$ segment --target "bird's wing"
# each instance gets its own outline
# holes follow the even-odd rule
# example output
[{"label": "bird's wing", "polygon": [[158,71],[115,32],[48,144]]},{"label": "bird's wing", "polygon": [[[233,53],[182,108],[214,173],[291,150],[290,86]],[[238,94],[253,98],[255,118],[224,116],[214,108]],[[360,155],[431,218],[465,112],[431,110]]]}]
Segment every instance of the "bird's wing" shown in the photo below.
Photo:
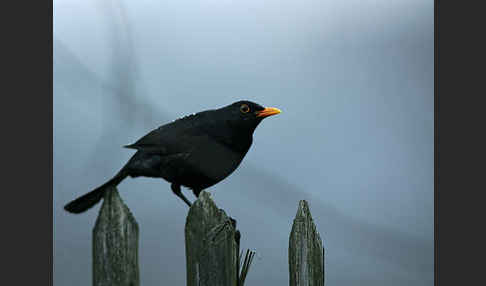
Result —
[{"label": "bird's wing", "polygon": [[197,125],[190,121],[175,121],[162,126],[150,132],[131,145],[126,145],[123,147],[165,155],[181,153],[182,152],[186,152],[192,148],[196,142],[200,141],[200,137],[208,136],[198,128]]},{"label": "bird's wing", "polygon": [[[161,174],[167,177],[171,177],[175,175],[170,173],[172,172],[177,171],[177,167],[179,165],[191,154],[187,153],[178,153],[166,155],[167,154],[162,155],[151,152],[141,151],[143,152],[137,152],[127,163],[124,167],[125,170],[133,176],[137,176],[160,177]],[[176,167],[174,170],[173,166]]]}]

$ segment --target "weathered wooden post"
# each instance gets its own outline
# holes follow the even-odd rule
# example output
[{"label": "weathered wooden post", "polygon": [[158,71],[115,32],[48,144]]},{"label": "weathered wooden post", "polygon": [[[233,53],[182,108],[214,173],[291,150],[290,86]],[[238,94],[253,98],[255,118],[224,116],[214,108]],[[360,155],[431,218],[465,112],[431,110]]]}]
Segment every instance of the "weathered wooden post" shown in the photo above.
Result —
[{"label": "weathered wooden post", "polygon": [[289,244],[289,274],[290,286],[324,286],[324,253],[320,236],[313,221],[307,202],[305,200],[301,200],[295,217],[290,235]]},{"label": "weathered wooden post", "polygon": [[128,208],[123,202],[118,193],[116,187],[110,187],[105,194],[103,204],[100,210],[93,232],[93,286],[139,286],[138,244],[139,232],[138,225]]},{"label": "weathered wooden post", "polygon": [[235,238],[235,228],[230,219],[223,210],[219,209],[211,199],[209,193],[203,191],[191,207],[186,220],[185,231],[185,239],[187,270],[187,286],[236,286],[238,271],[237,267],[238,253],[238,247]]}]

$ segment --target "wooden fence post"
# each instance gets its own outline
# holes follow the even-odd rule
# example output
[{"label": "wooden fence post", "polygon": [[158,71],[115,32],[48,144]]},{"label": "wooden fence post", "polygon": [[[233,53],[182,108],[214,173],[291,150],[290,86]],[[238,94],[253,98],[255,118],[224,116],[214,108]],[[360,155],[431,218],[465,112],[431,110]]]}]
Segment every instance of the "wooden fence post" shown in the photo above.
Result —
[{"label": "wooden fence post", "polygon": [[104,198],[93,232],[93,286],[139,286],[138,244],[139,232],[138,225],[128,208],[123,202],[118,193],[116,187],[110,187],[106,192]]},{"label": "wooden fence post", "polygon": [[237,267],[238,253],[238,246],[235,239],[235,228],[230,219],[223,210],[219,209],[211,199],[209,193],[202,191],[197,199],[190,208],[186,221],[185,230],[185,239],[187,270],[187,286],[236,286],[238,271]]},{"label": "wooden fence post", "polygon": [[290,235],[289,244],[289,278],[290,286],[324,286],[324,252],[321,239],[314,223],[306,200],[301,200],[295,217]]}]

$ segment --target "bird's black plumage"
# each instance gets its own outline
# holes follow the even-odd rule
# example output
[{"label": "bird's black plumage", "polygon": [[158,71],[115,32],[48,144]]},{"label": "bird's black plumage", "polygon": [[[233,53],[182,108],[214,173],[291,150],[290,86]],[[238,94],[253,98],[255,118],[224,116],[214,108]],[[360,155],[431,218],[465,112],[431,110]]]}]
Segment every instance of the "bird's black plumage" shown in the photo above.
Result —
[{"label": "bird's black plumage", "polygon": [[171,183],[171,190],[189,205],[190,203],[181,192],[181,185],[190,188],[197,197],[201,191],[219,182],[231,174],[239,165],[249,149],[252,143],[253,132],[263,118],[281,112],[275,108],[265,108],[258,104],[248,101],[239,101],[222,108],[204,111],[181,118],[167,124],[163,125],[144,136],[134,143],[124,147],[138,150],[117,174],[105,184],[67,204],[64,209],[73,213],[81,213],[92,207],[103,198],[103,194],[107,187],[117,185],[128,176],[133,177],[143,176],[147,177],[162,178]]}]

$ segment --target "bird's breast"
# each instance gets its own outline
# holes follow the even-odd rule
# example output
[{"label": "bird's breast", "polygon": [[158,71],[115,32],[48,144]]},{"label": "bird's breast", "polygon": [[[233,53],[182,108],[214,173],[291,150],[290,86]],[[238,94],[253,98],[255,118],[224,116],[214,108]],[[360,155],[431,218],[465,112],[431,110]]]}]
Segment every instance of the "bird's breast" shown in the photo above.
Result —
[{"label": "bird's breast", "polygon": [[243,152],[231,149],[231,148],[217,141],[208,139],[208,142],[203,142],[194,147],[188,158],[188,162],[193,170],[211,180],[218,182],[222,180],[232,173],[239,165],[246,154],[247,150]]}]

